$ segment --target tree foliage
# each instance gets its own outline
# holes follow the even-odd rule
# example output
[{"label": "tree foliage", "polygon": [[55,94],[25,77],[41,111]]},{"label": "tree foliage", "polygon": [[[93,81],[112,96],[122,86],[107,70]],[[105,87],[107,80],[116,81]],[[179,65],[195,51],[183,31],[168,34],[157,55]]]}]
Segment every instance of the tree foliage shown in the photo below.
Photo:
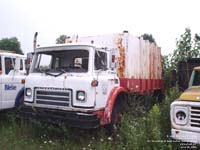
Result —
[{"label": "tree foliage", "polygon": [[147,40],[151,43],[155,43],[156,45],[156,42],[152,35],[153,34],[148,34],[146,33],[140,36],[141,37],[145,40]]},{"label": "tree foliage", "polygon": [[200,36],[197,34],[196,33],[194,39],[192,39],[192,37],[191,30],[188,28],[186,28],[184,33],[179,37],[181,38],[177,40],[176,44],[176,48],[171,56],[170,65],[171,63],[171,69],[176,69],[177,67],[178,62],[182,61],[186,61],[189,58],[195,58],[199,57],[200,45]]},{"label": "tree foliage", "polygon": [[71,38],[69,36],[65,35],[60,35],[56,40],[56,44],[61,44],[65,43],[66,39]]},{"label": "tree foliage", "polygon": [[200,35],[196,34],[195,35],[193,39],[192,37],[191,30],[188,28],[186,28],[185,31],[176,42],[176,47],[172,54],[167,55],[163,57],[164,63],[164,69],[165,75],[164,75],[166,86],[167,89],[170,86],[173,75],[174,72],[175,74],[178,68],[178,63],[181,61],[187,61],[187,59],[192,58],[199,58],[200,54]]},{"label": "tree foliage", "polygon": [[11,37],[13,38],[4,38],[0,40],[0,49],[10,51],[14,51],[19,54],[23,54],[23,52],[21,48],[21,44],[20,43],[16,37]]},{"label": "tree foliage", "polygon": [[200,53],[200,35],[196,34],[195,33],[194,42],[193,50],[193,54],[195,57],[199,57]]}]

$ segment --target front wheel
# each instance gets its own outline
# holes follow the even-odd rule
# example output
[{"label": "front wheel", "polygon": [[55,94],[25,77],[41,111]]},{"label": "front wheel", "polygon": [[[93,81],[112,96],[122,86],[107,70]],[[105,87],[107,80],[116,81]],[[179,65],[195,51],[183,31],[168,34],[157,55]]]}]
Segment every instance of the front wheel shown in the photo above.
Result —
[{"label": "front wheel", "polygon": [[120,103],[119,102],[115,104],[113,109],[112,114],[111,123],[107,125],[106,126],[106,131],[109,136],[112,135],[114,135],[119,131],[121,123],[122,115],[122,111]]},{"label": "front wheel", "polygon": [[16,110],[18,110],[23,106],[24,100],[24,94],[20,97],[19,101],[16,106]]}]

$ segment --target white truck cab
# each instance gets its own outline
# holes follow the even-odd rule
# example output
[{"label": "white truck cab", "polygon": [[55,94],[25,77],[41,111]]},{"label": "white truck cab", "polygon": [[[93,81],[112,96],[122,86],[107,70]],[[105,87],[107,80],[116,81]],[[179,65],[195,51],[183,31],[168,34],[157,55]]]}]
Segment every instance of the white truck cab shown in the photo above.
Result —
[{"label": "white truck cab", "polygon": [[185,90],[175,101],[171,103],[170,111],[171,123],[171,135],[174,139],[183,141],[184,142],[190,142],[200,144],[200,66],[196,67],[194,67],[190,80],[188,89]]},{"label": "white truck cab", "polygon": [[[12,108],[20,104],[19,103],[20,98],[23,94],[23,86],[22,79],[25,79],[25,72],[26,74],[25,65],[25,56],[13,53],[5,52],[7,51],[0,50],[0,110],[2,110]],[[20,91],[21,89],[21,93]]]},{"label": "white truck cab", "polygon": [[[40,118],[47,116],[49,114],[48,118],[52,118],[54,120],[61,118],[64,120],[69,118],[71,126],[79,126],[85,128],[96,127],[100,124],[105,124],[104,120],[97,116],[97,114],[102,115],[101,112],[104,111],[108,99],[111,92],[115,87],[119,87],[119,79],[117,76],[116,72],[109,62],[110,52],[103,48],[95,47],[94,45],[78,44],[66,44],[64,45],[60,45],[49,47],[36,48],[32,64],[28,75],[26,79],[25,88],[25,96],[24,100],[25,108],[24,114],[32,116],[33,112],[29,113],[30,110],[35,111]],[[57,118],[59,113],[64,114]],[[81,123],[88,122],[84,125]],[[43,112],[49,112],[46,114]],[[64,116],[68,116],[65,119]]]}]

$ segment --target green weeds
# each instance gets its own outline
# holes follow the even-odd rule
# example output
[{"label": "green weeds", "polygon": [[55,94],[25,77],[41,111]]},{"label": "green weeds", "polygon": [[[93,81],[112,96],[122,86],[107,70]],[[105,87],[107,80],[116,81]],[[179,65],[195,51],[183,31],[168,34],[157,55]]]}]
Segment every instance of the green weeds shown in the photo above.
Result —
[{"label": "green weeds", "polygon": [[[163,104],[155,105],[149,109],[148,107],[148,111],[144,112],[145,109],[142,106],[142,115],[139,114],[140,110],[138,110],[139,105],[135,98],[134,100],[134,104],[129,104],[132,108],[132,113],[125,113],[122,118],[121,128],[117,134],[112,137],[108,137],[103,127],[98,129],[92,130],[83,130],[75,128],[71,128],[63,126],[55,126],[41,122],[20,121],[16,117],[14,113],[10,112],[0,112],[0,150],[19,150],[24,149],[33,150],[37,149],[52,150],[108,150],[142,150],[140,149],[149,150],[165,150],[180,149],[180,143],[175,143],[170,137],[170,132],[171,128],[170,123],[170,103],[179,96],[180,93],[175,89],[171,89],[167,94],[166,98]],[[152,100],[152,98],[144,98],[147,100]],[[134,113],[134,109],[138,111]]]}]

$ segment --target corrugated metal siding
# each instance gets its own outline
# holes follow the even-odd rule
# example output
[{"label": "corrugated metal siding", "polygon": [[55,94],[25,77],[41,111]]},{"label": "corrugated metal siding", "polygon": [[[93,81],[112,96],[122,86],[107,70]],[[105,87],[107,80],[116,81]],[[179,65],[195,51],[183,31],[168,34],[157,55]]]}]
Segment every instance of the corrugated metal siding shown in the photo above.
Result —
[{"label": "corrugated metal siding", "polygon": [[126,58],[127,60],[125,66],[125,78],[144,79],[162,79],[162,71],[161,52],[161,48],[156,46],[155,44],[152,44],[147,41],[129,35],[128,50],[126,50]]},{"label": "corrugated metal siding", "polygon": [[117,67],[117,71],[118,75],[120,78],[141,79],[162,79],[162,66],[161,49],[162,48],[158,47],[154,44],[149,43],[149,41],[146,41],[133,36],[128,33],[123,33],[121,34],[115,34],[105,35],[95,36],[81,37],[75,36],[70,39],[69,39],[65,42],[78,42],[89,43],[93,43],[96,45],[101,45],[102,47],[106,47],[110,49],[114,49],[112,48],[118,49],[119,54]]}]

